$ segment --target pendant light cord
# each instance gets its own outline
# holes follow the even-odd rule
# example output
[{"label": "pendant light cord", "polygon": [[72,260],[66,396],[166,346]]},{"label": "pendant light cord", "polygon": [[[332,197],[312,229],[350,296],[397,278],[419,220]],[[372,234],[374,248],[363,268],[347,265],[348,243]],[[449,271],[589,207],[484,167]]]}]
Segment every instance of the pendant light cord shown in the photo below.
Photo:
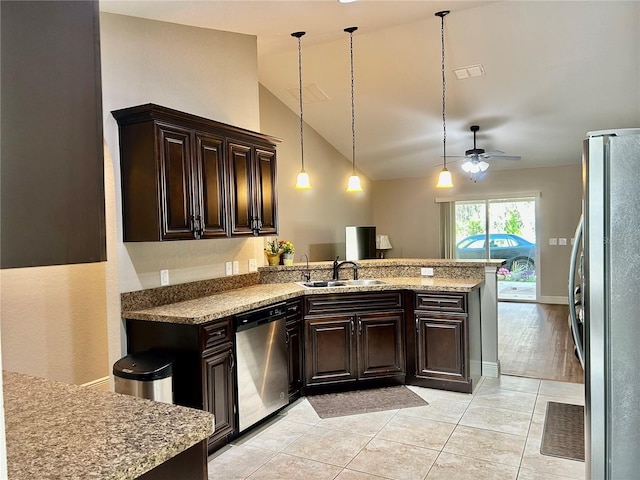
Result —
[{"label": "pendant light cord", "polygon": [[353,175],[357,174],[356,173],[355,164],[356,153],[355,136],[355,113],[354,90],[354,71],[353,48],[353,32],[357,30],[358,27],[349,27],[344,29],[344,31],[348,32],[350,37],[350,64],[351,68],[350,72],[351,78],[351,117],[352,139],[352,157]]},{"label": "pendant light cord", "polygon": [[299,85],[299,100],[300,122],[300,137],[301,159],[301,164],[302,172],[304,172],[304,149],[303,130],[304,132],[303,123],[303,94],[302,71],[302,60],[301,41],[301,37],[307,32],[296,32],[291,35],[297,38],[298,46],[298,63]]},{"label": "pendant light cord", "polygon": [[442,86],[442,109],[443,131],[443,149],[444,165],[444,169],[446,169],[446,136],[447,138],[446,129],[446,118],[445,114],[446,96],[445,60],[444,30],[444,17],[450,12],[448,11],[437,12],[436,15],[441,17],[441,64]]}]

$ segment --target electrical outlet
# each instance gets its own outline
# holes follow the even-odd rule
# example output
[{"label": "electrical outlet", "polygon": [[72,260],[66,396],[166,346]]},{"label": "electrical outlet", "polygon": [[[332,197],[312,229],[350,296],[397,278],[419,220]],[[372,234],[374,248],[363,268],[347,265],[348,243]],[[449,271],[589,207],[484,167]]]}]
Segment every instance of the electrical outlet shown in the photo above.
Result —
[{"label": "electrical outlet", "polygon": [[434,272],[433,268],[429,267],[422,267],[421,270],[421,275],[424,276],[434,276]]},{"label": "electrical outlet", "polygon": [[239,274],[239,262],[237,261],[233,261],[232,270],[234,275],[235,274]]},{"label": "electrical outlet", "polygon": [[248,271],[251,272],[256,272],[257,270],[257,260],[254,258],[248,260]]},{"label": "electrical outlet", "polygon": [[556,238],[549,238],[549,245],[550,245],[554,246],[558,244],[558,239]]},{"label": "electrical outlet", "polygon": [[567,239],[565,238],[559,238],[558,240],[558,244],[561,245],[566,246],[567,244]]},{"label": "electrical outlet", "polygon": [[165,286],[169,285],[169,271],[165,269],[164,270],[160,270],[160,282],[161,286]]},{"label": "electrical outlet", "polygon": [[230,262],[225,262],[225,275],[232,275],[233,273],[232,266],[232,262],[228,261]]}]

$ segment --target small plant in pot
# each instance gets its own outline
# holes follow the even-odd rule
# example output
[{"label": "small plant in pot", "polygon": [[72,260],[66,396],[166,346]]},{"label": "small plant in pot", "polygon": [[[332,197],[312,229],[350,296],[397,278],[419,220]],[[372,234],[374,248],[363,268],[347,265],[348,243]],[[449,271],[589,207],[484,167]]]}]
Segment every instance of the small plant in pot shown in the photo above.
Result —
[{"label": "small plant in pot", "polygon": [[267,242],[267,247],[264,251],[269,265],[279,265],[280,263],[281,254],[283,253],[282,246],[282,242],[280,242],[276,239]]},{"label": "small plant in pot", "polygon": [[285,241],[280,241],[279,243],[281,247],[283,264],[286,265],[293,265],[293,263],[295,248],[294,244],[291,241],[287,240]]}]

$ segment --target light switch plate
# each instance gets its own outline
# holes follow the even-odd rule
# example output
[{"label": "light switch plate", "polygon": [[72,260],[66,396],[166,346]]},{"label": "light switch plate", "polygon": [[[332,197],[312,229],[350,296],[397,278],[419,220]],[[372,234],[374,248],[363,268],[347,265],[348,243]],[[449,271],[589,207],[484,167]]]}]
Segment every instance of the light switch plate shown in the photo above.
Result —
[{"label": "light switch plate", "polygon": [[559,245],[567,245],[567,239],[565,238],[559,238],[558,241]]},{"label": "light switch plate", "polygon": [[257,270],[257,260],[254,258],[248,260],[248,271],[251,272],[256,272]]},{"label": "light switch plate", "polygon": [[433,268],[429,267],[422,267],[421,270],[421,275],[424,276],[434,276],[434,272]]},{"label": "light switch plate", "polygon": [[237,261],[233,261],[233,265],[232,270],[233,270],[233,274],[239,274],[239,262]]},{"label": "light switch plate", "polygon": [[161,286],[168,286],[169,284],[169,271],[165,269],[161,270],[160,271],[160,282]]},{"label": "light switch plate", "polygon": [[225,262],[225,275],[232,275],[233,273],[232,266],[232,262],[228,261],[230,262]]}]

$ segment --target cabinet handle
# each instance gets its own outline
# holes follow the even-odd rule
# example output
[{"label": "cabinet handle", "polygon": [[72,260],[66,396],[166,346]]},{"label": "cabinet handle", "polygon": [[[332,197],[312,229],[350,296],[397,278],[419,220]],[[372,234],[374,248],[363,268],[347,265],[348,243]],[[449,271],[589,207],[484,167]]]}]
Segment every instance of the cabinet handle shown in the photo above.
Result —
[{"label": "cabinet handle", "polygon": [[416,333],[419,333],[419,318],[416,314],[415,319]]},{"label": "cabinet handle", "polygon": [[230,369],[232,372],[235,367],[235,359],[233,354],[231,350],[230,357]]},{"label": "cabinet handle", "polygon": [[358,333],[361,337],[362,333],[362,322],[360,317],[358,316],[356,316],[356,317],[358,324]]},{"label": "cabinet handle", "polygon": [[196,225],[196,218],[193,214],[190,219],[190,227],[189,227],[195,239],[198,239],[198,231]]},{"label": "cabinet handle", "polygon": [[289,345],[290,341],[290,335],[288,331],[285,334],[285,340],[287,345]]},{"label": "cabinet handle", "polygon": [[353,336],[354,330],[354,319],[352,318],[350,322],[351,326],[351,333]]},{"label": "cabinet handle", "polygon": [[199,214],[197,217],[196,215],[196,227],[198,235],[198,238],[201,238],[204,233],[204,230],[202,218]]}]

